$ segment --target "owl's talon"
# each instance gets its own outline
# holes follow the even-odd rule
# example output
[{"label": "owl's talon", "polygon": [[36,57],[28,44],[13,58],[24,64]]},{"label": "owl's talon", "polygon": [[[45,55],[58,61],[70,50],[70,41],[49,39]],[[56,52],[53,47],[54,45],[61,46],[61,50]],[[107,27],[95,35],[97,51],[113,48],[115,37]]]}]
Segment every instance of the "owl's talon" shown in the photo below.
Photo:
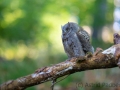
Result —
[{"label": "owl's talon", "polygon": [[85,57],[87,57],[88,58],[93,56],[94,55],[90,52],[87,52]]}]

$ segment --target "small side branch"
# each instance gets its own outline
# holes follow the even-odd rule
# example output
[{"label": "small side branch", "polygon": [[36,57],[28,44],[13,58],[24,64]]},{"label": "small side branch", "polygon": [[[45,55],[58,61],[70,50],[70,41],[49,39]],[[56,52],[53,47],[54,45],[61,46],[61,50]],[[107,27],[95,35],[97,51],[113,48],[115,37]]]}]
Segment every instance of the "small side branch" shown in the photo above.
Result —
[{"label": "small side branch", "polygon": [[[0,90],[23,90],[27,88],[28,87],[36,85],[49,81],[56,80],[56,79],[66,75],[72,74],[76,72],[87,71],[85,70],[101,69],[117,67],[117,63],[120,55],[119,48],[120,48],[120,44],[115,44],[117,45],[114,45],[108,49],[103,51],[102,53],[100,48],[95,52],[93,56],[88,56],[76,58],[72,58],[71,60],[62,62],[58,64],[48,67],[44,67],[37,70],[32,74],[31,74],[27,76],[22,77],[15,80],[11,80],[0,85]],[[85,60],[82,59],[85,58]]]}]

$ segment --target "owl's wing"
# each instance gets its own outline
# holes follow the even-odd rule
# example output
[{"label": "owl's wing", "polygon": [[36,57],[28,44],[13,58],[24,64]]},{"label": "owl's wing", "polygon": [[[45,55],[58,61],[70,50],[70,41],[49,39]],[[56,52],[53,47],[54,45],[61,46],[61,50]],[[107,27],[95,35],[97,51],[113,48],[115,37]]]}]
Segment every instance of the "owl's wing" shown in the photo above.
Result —
[{"label": "owl's wing", "polygon": [[93,52],[92,49],[93,51],[93,49],[90,43],[90,37],[88,33],[84,30],[81,28],[82,29],[78,31],[77,34],[78,38],[82,45],[83,49],[85,53],[90,52],[94,53]]},{"label": "owl's wing", "polygon": [[75,32],[74,34],[71,34],[71,36],[67,38],[66,39],[62,38],[63,44],[65,51],[70,59],[72,57],[84,56],[85,54],[83,51],[81,44],[79,41],[77,36]]},{"label": "owl's wing", "polygon": [[76,34],[77,33],[73,34],[73,37],[72,35],[70,39],[71,43],[71,45],[70,43],[71,48],[74,53],[74,57],[85,56],[85,54],[82,47],[81,43],[78,38]]}]

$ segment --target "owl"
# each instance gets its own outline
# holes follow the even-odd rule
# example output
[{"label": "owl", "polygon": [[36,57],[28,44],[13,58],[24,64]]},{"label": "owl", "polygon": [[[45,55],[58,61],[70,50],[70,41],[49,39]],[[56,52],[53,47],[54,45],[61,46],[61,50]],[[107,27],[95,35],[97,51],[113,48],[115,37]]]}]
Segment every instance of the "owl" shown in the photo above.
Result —
[{"label": "owl", "polygon": [[84,28],[79,27],[78,24],[71,22],[69,22],[63,26],[61,26],[62,32],[62,41],[64,48],[65,51],[68,56],[68,58],[83,56],[85,56],[87,52],[89,52],[93,53],[94,51],[94,49],[90,43],[90,37],[88,33],[84,30],[82,29]]}]

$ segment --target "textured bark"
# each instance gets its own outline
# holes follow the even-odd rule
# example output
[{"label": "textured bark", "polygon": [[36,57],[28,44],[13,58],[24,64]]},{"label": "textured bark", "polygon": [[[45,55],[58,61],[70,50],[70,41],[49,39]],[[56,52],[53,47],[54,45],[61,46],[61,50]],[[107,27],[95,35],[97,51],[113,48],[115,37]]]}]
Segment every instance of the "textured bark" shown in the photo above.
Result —
[{"label": "textured bark", "polygon": [[74,58],[71,59],[49,67],[44,67],[37,70],[32,74],[31,74],[27,76],[22,77],[15,80],[11,80],[0,85],[0,90],[23,90],[27,88],[28,87],[40,84],[48,81],[52,81],[55,80],[60,77],[67,75],[72,74],[76,72],[86,71],[87,70],[100,69],[111,68],[116,67],[120,65],[118,61],[120,61],[119,59],[120,55],[120,45],[119,43],[115,45],[114,45],[111,47],[103,51],[101,50],[103,49],[97,48],[96,52],[92,55],[89,55],[89,54],[84,57]]},{"label": "textured bark", "polygon": [[[100,69],[110,68],[117,67],[116,61],[117,62],[115,59],[115,52],[116,51],[112,50],[116,48],[117,51],[118,46],[120,49],[120,44],[117,45],[114,45],[111,49],[110,48],[107,53],[107,51],[102,51],[104,52],[100,53],[99,52],[92,56],[89,56],[77,58],[72,58],[71,60],[67,61],[65,61],[61,63],[48,67],[46,67],[39,69],[34,73],[24,77],[19,78],[15,80],[11,80],[5,83],[4,83],[0,86],[0,90],[23,90],[28,87],[36,85],[43,83],[47,81],[53,80],[60,77],[78,72],[87,70]],[[113,52],[111,52],[109,50],[110,50]],[[83,61],[80,60],[82,59]],[[109,52],[110,52],[109,54],[108,52]],[[119,56],[118,54],[117,56]],[[104,54],[105,53],[107,54]]]}]

